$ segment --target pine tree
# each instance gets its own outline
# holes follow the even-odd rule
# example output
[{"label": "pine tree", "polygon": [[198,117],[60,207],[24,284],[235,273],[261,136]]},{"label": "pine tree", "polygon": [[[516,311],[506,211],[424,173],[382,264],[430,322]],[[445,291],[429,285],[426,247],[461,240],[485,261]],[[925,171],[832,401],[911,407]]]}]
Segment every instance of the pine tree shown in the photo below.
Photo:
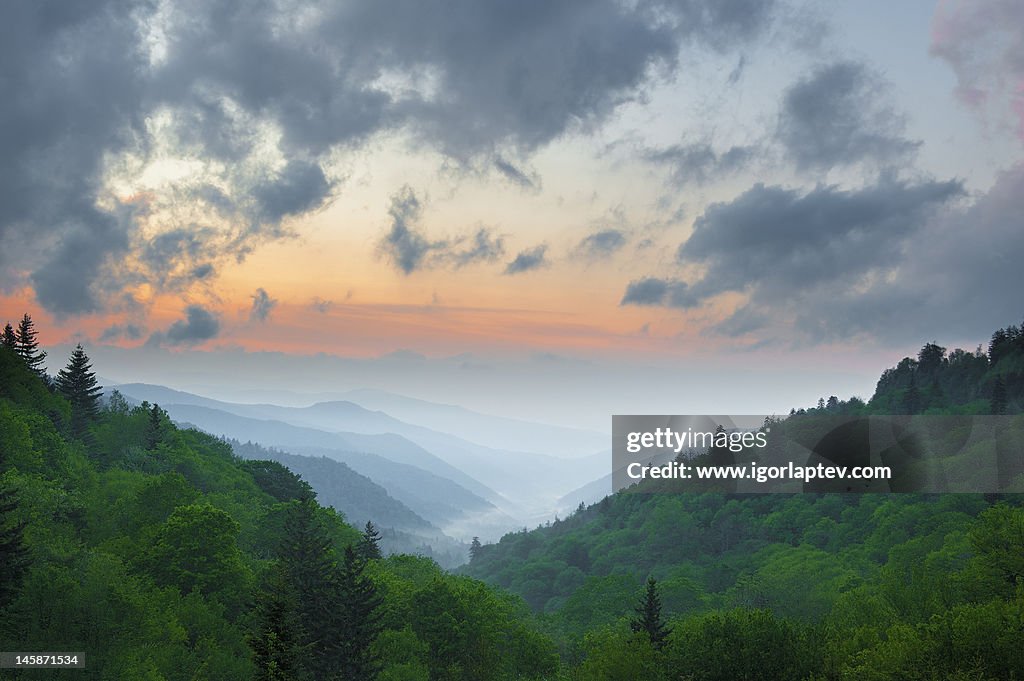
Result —
[{"label": "pine tree", "polygon": [[303,681],[310,678],[304,666],[304,659],[308,652],[308,645],[303,644],[307,636],[300,620],[298,599],[281,566],[277,564],[271,569],[258,594],[254,609],[255,621],[254,632],[249,636],[248,641],[257,669],[255,680],[260,681]]},{"label": "pine tree", "polygon": [[72,404],[72,432],[75,437],[81,437],[86,434],[89,423],[98,416],[100,397],[103,389],[98,384],[90,362],[83,349],[79,343],[72,354],[66,367],[59,372],[56,382],[58,391]]},{"label": "pine tree", "polygon": [[0,345],[16,353],[17,351],[17,340],[15,332],[9,321],[3,329],[2,337],[0,337]]},{"label": "pine tree", "polygon": [[638,633],[646,633],[653,647],[658,650],[663,649],[672,630],[661,619],[661,604],[655,578],[648,578],[645,596],[640,605],[636,609],[637,616],[631,620],[630,625],[633,632]]},{"label": "pine tree", "polygon": [[345,652],[343,637],[347,627],[347,608],[340,570],[333,551],[333,543],[318,515],[318,506],[312,494],[304,494],[289,510],[284,527],[284,539],[278,551],[284,573],[297,598],[300,620],[306,625],[306,635],[303,644],[309,651],[305,659],[306,668],[314,678],[328,678],[343,665]]},{"label": "pine tree", "polygon": [[13,493],[8,488],[0,487],[0,610],[7,606],[14,598],[22,577],[29,565],[29,553],[23,542],[24,522],[14,522],[11,516],[18,506]]},{"label": "pine tree", "polygon": [[29,368],[37,375],[42,377],[45,372],[44,363],[46,352],[38,350],[37,332],[30,316],[25,313],[15,332],[15,349]]},{"label": "pine tree", "polygon": [[382,558],[382,553],[379,544],[381,537],[372,522],[367,521],[361,538],[359,542],[358,549],[359,556],[365,561]]},{"label": "pine tree", "polygon": [[340,678],[346,681],[368,681],[376,677],[381,667],[381,660],[373,649],[373,644],[382,630],[379,609],[383,601],[374,584],[364,573],[365,563],[350,544],[345,550],[341,573],[341,587],[345,605],[344,630],[342,637],[342,661]]},{"label": "pine tree", "polygon": [[163,425],[166,414],[157,404],[153,404],[148,410],[149,415],[146,432],[146,443],[148,452],[156,450],[162,439]]},{"label": "pine tree", "polygon": [[482,547],[479,537],[474,536],[472,539],[469,550],[470,561],[472,562],[474,560],[478,557],[481,551]]}]

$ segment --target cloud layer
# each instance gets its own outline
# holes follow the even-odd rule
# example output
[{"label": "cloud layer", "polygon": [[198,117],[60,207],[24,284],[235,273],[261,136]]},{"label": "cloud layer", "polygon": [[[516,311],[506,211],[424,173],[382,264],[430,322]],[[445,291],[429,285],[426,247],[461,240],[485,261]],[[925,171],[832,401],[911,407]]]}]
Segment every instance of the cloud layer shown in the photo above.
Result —
[{"label": "cloud layer", "polygon": [[[105,310],[126,291],[145,284],[157,291],[179,290],[216,275],[218,262],[242,258],[265,241],[288,235],[287,221],[325,206],[340,186],[330,170],[332,155],[359,148],[377,134],[401,131],[459,163],[488,161],[506,179],[525,188],[536,188],[540,180],[507,159],[525,157],[568,132],[599,124],[622,104],[637,99],[656,70],[671,73],[683,46],[719,51],[754,40],[771,24],[772,0],[738,0],[734,2],[576,0],[564,3],[457,0],[444,8],[407,0],[366,3],[306,3],[300,12],[288,2],[241,5],[230,0],[194,0],[171,4],[102,0],[89,3],[6,3],[0,11],[0,256],[0,265],[20,272],[4,285],[31,284],[41,305],[61,316]],[[391,248],[400,269],[409,273],[423,263],[422,252],[434,245],[411,232],[393,234]],[[470,262],[500,251],[500,242],[479,231],[452,263]],[[140,178],[166,160],[189,170],[144,187]]]}]

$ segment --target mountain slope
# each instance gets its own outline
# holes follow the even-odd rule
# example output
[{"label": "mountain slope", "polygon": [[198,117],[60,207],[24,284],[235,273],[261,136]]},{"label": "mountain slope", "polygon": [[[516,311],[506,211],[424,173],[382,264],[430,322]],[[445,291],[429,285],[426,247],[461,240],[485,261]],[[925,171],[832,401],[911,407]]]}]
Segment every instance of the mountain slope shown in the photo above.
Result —
[{"label": "mountain slope", "polygon": [[273,405],[236,405],[156,386],[141,384],[124,384],[115,387],[127,397],[156,403],[175,418],[192,423],[208,431],[246,441],[257,441],[264,445],[288,448],[293,446],[318,447],[378,454],[397,462],[416,466],[452,480],[490,501],[501,501],[500,495],[465,473],[405,438],[388,431],[377,433],[342,432],[342,427],[330,432],[307,426],[298,426],[265,416],[266,410]]},{"label": "mountain slope", "polygon": [[[321,402],[307,407],[285,407],[268,404],[239,404],[223,402],[151,385],[128,384],[119,387],[126,395],[158,403],[167,408],[178,405],[210,408],[249,418],[277,421],[294,426],[340,434],[351,442],[354,434],[371,435],[398,435],[418,445],[514,504],[527,510],[522,514],[516,513],[517,508],[503,507],[528,522],[550,516],[556,509],[555,500],[583,482],[605,473],[608,458],[604,455],[591,453],[570,458],[487,447],[435,429],[404,422],[380,411],[370,411],[355,403],[344,401]],[[500,505],[503,500],[485,494],[462,479],[445,472],[377,449],[372,450],[395,460],[416,465],[453,479],[469,489]],[[322,438],[317,441],[291,433],[289,445],[340,448]],[[508,430],[510,425],[498,419],[502,428]]]},{"label": "mountain slope", "polygon": [[382,536],[381,546],[385,553],[404,553],[424,555],[435,559],[444,567],[451,568],[466,563],[468,546],[447,536],[438,528],[415,513],[400,501],[390,496],[384,488],[358,473],[342,462],[326,457],[299,456],[249,443],[229,441],[235,454],[241,458],[277,461],[304,479],[316,492],[320,503],[330,506],[343,513],[346,521],[357,527],[363,527],[369,521],[377,527]]}]

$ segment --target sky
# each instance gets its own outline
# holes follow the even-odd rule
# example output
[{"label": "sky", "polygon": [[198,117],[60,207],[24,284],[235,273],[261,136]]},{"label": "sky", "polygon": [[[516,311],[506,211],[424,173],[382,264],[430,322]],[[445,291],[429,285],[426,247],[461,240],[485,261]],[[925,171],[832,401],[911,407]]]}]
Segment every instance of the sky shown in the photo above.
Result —
[{"label": "sky", "polygon": [[1014,0],[970,2],[825,2],[663,0],[286,2],[96,0],[92,2],[4,3],[0,15],[0,322],[33,314],[55,371],[74,342],[85,345],[101,374],[118,381],[145,380],[221,396],[290,395],[292,400],[366,385],[544,420],[602,427],[611,413],[764,413],[813,404],[820,395],[869,397],[879,372],[929,341],[974,349],[996,329],[1024,318],[1024,210],[1024,5]]}]

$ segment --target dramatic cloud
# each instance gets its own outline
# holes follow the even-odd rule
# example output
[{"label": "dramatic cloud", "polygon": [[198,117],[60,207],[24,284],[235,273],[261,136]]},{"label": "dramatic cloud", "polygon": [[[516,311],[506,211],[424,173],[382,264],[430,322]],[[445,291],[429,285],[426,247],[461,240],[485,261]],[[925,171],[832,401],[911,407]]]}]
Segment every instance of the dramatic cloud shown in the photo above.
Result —
[{"label": "dramatic cloud", "polygon": [[[1024,253],[1024,240],[1012,226],[1014,193],[1024,187],[1024,170],[1003,179],[998,187],[964,213],[949,203],[965,193],[959,181],[913,183],[886,177],[874,185],[853,190],[821,185],[808,192],[756,185],[730,202],[713,204],[695,221],[693,234],[677,251],[678,262],[699,269],[703,275],[688,283],[679,279],[641,278],[630,283],[620,304],[691,308],[723,293],[745,294],[747,301],[714,330],[725,335],[792,335],[792,326],[818,342],[864,334],[901,340],[950,325],[950,315],[979,321],[981,316],[997,325],[999,316],[1019,304],[1015,293],[1022,278],[1013,262]],[[985,300],[979,288],[987,288],[992,281],[992,301]],[[971,239],[970,234],[986,234],[983,240]]]},{"label": "dramatic cloud", "polygon": [[147,342],[151,344],[180,345],[194,345],[216,337],[220,331],[220,321],[216,315],[200,305],[189,305],[186,309],[186,319],[175,321],[166,331],[154,333]]},{"label": "dramatic cloud", "polygon": [[416,228],[422,214],[422,204],[412,189],[406,185],[392,197],[388,211],[392,221],[390,230],[379,244],[379,251],[407,276],[416,270],[444,266],[458,268],[480,262],[492,262],[504,255],[504,243],[502,238],[494,235],[489,229],[481,228],[471,235],[432,241]]},{"label": "dramatic cloud", "polygon": [[251,296],[253,300],[249,315],[250,321],[265,322],[268,318],[273,308],[278,304],[278,300],[271,298],[267,292],[261,287]]},{"label": "dramatic cloud", "polygon": [[332,188],[319,165],[292,159],[277,177],[257,186],[255,193],[264,220],[275,223],[288,216],[299,215],[320,207],[329,195]]},{"label": "dramatic cloud", "polygon": [[757,184],[729,203],[714,203],[695,221],[693,235],[678,249],[679,262],[702,265],[706,269],[702,278],[692,286],[693,294],[703,299],[728,291],[753,292],[766,298],[785,296],[837,279],[852,283],[867,273],[892,266],[901,256],[904,243],[940,205],[964,192],[959,182],[925,182],[914,184],[892,180],[856,190],[842,190],[833,186],[820,186],[807,193]]},{"label": "dramatic cloud", "polygon": [[1016,0],[988,0],[984,2],[969,2],[954,0],[939,5],[933,23],[931,52],[951,65],[958,79],[957,94],[962,101],[980,111],[990,110],[997,116],[1009,114],[1015,122],[1018,136],[1024,141],[1024,33],[1019,29],[1024,23],[1024,4]]},{"label": "dramatic cloud", "polygon": [[532,248],[524,250],[517,254],[513,261],[509,262],[506,267],[504,272],[507,276],[526,272],[542,268],[548,264],[546,257],[548,247],[545,243]]},{"label": "dramatic cloud", "polygon": [[581,240],[574,250],[576,255],[585,259],[596,260],[610,257],[623,248],[627,241],[626,235],[622,230],[611,228],[588,235]]},{"label": "dramatic cloud", "polygon": [[757,150],[754,146],[734,146],[721,153],[715,151],[709,143],[702,142],[685,145],[676,145],[658,150],[649,150],[644,153],[644,158],[649,162],[666,166],[670,169],[670,181],[679,188],[693,184],[700,185],[739,171],[751,161]]},{"label": "dramatic cloud", "polygon": [[691,308],[696,306],[700,303],[690,292],[686,283],[676,279],[667,279],[648,277],[629,282],[620,305],[656,306],[662,306],[678,308]]},{"label": "dramatic cloud", "polygon": [[204,261],[215,249],[216,231],[211,228],[194,225],[188,227],[176,228],[157,235],[138,247],[137,252],[138,271],[144,273],[146,279],[161,289],[171,291],[183,290],[196,281],[201,281],[214,275],[214,265]]},{"label": "dramatic cloud", "polygon": [[834,286],[808,291],[803,303],[807,306],[795,316],[802,331],[825,338],[850,338],[862,333],[892,341],[918,343],[924,338],[976,338],[1021,319],[1024,314],[1020,293],[1024,288],[1024,231],[1021,227],[1022,201],[1024,194],[1024,164],[1002,174],[994,186],[965,207],[940,213],[911,235],[899,261],[882,277],[872,277],[858,287]]},{"label": "dramatic cloud", "polygon": [[[290,4],[241,5],[225,0],[155,3],[104,0],[88,3],[6,3],[0,16],[0,179],[0,266],[16,270],[46,308],[62,316],[99,310],[128,286],[147,284],[158,291],[205,279],[222,259],[241,258],[264,241],[287,234],[280,222],[324,206],[338,185],[326,167],[341,152],[356,149],[379,132],[403,131],[460,163],[490,158],[501,175],[526,188],[538,180],[507,160],[502,151],[521,159],[567,132],[599,124],[620,105],[638,98],[657,67],[671,73],[682,46],[724,51],[762,36],[771,22],[771,0],[739,0],[729,3],[593,0],[562,3],[458,0],[444,10],[409,0],[374,3],[313,3],[298,16]],[[167,243],[186,250],[148,250],[146,245],[186,224],[202,225],[216,235],[203,235],[205,262],[196,263],[185,242]],[[399,233],[396,244],[404,272],[415,268],[423,242]],[[144,172],[164,160],[177,163],[188,172],[169,175]],[[143,198],[145,211],[125,211],[123,203],[131,193]]]},{"label": "dramatic cloud", "polygon": [[777,132],[778,139],[800,170],[822,170],[864,161],[884,164],[907,158],[920,144],[903,138],[904,121],[888,101],[884,81],[862,64],[854,62],[839,62],[820,68],[788,89],[784,96]]}]

